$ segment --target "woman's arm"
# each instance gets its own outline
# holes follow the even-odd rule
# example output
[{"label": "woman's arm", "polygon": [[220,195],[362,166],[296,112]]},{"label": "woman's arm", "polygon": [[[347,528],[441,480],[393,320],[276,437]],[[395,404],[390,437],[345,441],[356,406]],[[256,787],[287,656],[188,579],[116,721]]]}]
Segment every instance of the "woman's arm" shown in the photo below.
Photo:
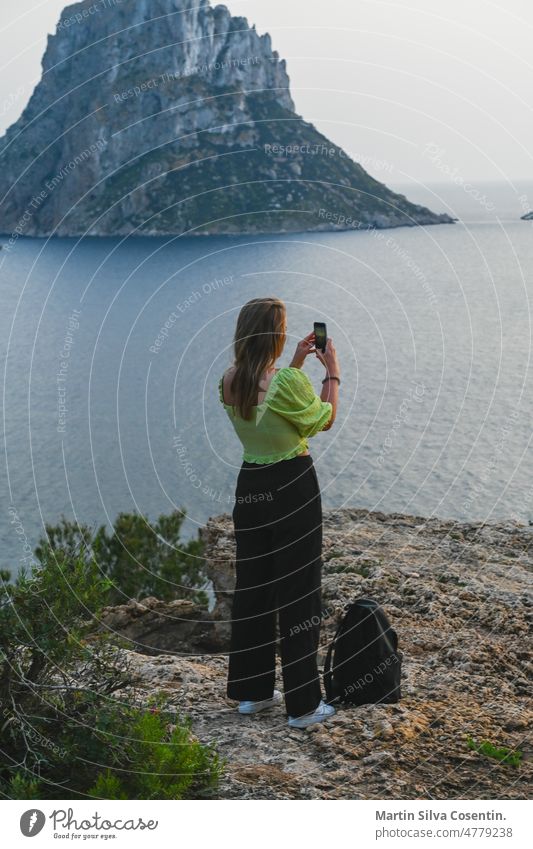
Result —
[{"label": "woman's arm", "polygon": [[[326,376],[330,375],[340,377],[340,367],[334,344],[332,339],[328,337],[325,352],[318,351],[314,346],[315,338],[313,331],[298,343],[295,353],[291,362],[290,367],[301,368],[307,356],[311,353],[315,353],[326,369]],[[323,383],[320,397],[322,401],[330,402],[332,406],[332,415],[327,424],[322,430],[329,430],[335,421],[337,409],[339,384],[337,380],[328,380]]]},{"label": "woman's arm", "polygon": [[[326,371],[326,377],[331,376],[335,376],[340,378],[340,366],[334,344],[332,339],[328,337],[324,354],[317,350],[316,354],[325,367]],[[338,399],[339,381],[333,380],[327,380],[322,384],[321,400],[330,402],[333,409],[331,418],[322,430],[329,430],[332,426],[336,417]]]},{"label": "woman's arm", "polygon": [[335,421],[337,409],[339,384],[337,380],[327,380],[322,386],[322,390],[320,396],[322,401],[329,402],[332,404],[332,415],[325,427],[321,429],[325,431],[330,429]]}]

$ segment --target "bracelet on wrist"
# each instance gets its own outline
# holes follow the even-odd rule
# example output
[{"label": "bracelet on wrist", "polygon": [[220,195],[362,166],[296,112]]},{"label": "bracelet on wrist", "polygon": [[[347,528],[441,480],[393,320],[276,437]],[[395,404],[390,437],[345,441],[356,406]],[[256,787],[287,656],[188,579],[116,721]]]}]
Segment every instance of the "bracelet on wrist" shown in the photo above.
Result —
[{"label": "bracelet on wrist", "polygon": [[339,377],[337,376],[328,376],[322,380],[322,384],[323,384],[327,381],[332,380],[336,380],[340,386],[341,381]]}]

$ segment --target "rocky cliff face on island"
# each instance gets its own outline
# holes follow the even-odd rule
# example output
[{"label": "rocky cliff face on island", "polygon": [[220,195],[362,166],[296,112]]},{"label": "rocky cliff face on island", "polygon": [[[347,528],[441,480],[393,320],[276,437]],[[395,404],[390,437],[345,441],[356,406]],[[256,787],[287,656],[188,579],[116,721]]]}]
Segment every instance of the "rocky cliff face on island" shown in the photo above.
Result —
[{"label": "rocky cliff face on island", "polygon": [[[201,531],[206,544],[207,567],[216,593],[217,603],[211,614],[187,601],[166,603],[152,599],[106,610],[103,625],[131,640],[127,654],[134,672],[133,690],[142,703],[159,690],[183,714],[191,717],[193,731],[203,743],[214,742],[227,763],[218,798],[245,799],[526,799],[531,797],[531,741],[528,733],[533,717],[530,694],[531,661],[527,640],[531,630],[531,584],[533,528],[512,522],[499,524],[463,523],[405,515],[344,509],[324,511],[323,621],[318,665],[322,669],[326,650],[347,602],[361,595],[374,598],[383,606],[398,634],[402,663],[402,699],[398,704],[339,708],[334,719],[303,731],[288,728],[283,706],[245,718],[225,695],[230,608],[234,577],[235,543],[230,515],[214,516]],[[518,765],[499,760],[474,747],[486,743],[521,754]]]},{"label": "rocky cliff face on island", "polygon": [[211,7],[206,0],[193,4],[186,0],[85,0],[63,10],[55,35],[49,36],[41,79],[22,115],[0,142],[0,232],[13,236],[72,235],[142,235],[283,232],[449,223],[452,219],[411,203],[374,179],[339,148],[296,114],[284,61],[272,50],[270,35],[259,35],[244,17],[233,17],[225,6]]}]

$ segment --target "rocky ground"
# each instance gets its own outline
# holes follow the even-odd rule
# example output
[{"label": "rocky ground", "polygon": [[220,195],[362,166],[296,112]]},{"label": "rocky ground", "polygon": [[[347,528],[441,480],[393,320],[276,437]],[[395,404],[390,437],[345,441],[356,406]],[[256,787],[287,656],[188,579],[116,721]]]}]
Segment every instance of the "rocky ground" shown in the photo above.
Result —
[{"label": "rocky ground", "polygon": [[[374,513],[353,509],[324,511],[323,629],[320,663],[345,603],[360,595],[378,599],[397,630],[403,662],[402,701],[393,705],[340,708],[332,721],[303,731],[288,729],[283,707],[250,717],[240,716],[225,695],[227,622],[232,582],[234,547],[230,516],[213,517],[202,532],[207,545],[209,570],[217,593],[217,605],[210,619],[190,605],[167,610],[157,602],[108,611],[110,625],[131,637],[137,650],[129,653],[141,693],[165,692],[170,702],[192,718],[193,730],[202,742],[215,742],[227,764],[217,797],[236,799],[508,799],[531,798],[531,703],[527,698],[531,667],[527,644],[531,620],[532,528],[511,522],[497,525],[464,524],[404,515]],[[467,737],[524,752],[518,768],[467,748]],[[157,648],[159,630],[165,633],[164,647]],[[174,635],[175,652],[170,652],[169,628]],[[134,632],[128,632],[127,618],[135,620]],[[150,638],[143,639],[143,618]],[[209,641],[217,653],[206,651]]]}]

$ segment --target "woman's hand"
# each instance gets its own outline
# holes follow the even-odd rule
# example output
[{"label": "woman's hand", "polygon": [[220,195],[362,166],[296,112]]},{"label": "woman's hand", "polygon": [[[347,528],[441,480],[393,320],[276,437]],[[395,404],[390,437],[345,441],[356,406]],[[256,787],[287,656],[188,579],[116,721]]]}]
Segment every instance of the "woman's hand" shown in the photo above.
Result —
[{"label": "woman's hand", "polygon": [[318,358],[326,368],[326,373],[340,377],[340,366],[333,340],[328,336],[325,352],[316,350],[317,359]]},{"label": "woman's hand", "polygon": [[305,359],[309,354],[317,352],[314,346],[315,336],[314,332],[311,332],[298,343],[296,349],[295,353],[291,362],[290,367],[301,368],[305,361]]}]

